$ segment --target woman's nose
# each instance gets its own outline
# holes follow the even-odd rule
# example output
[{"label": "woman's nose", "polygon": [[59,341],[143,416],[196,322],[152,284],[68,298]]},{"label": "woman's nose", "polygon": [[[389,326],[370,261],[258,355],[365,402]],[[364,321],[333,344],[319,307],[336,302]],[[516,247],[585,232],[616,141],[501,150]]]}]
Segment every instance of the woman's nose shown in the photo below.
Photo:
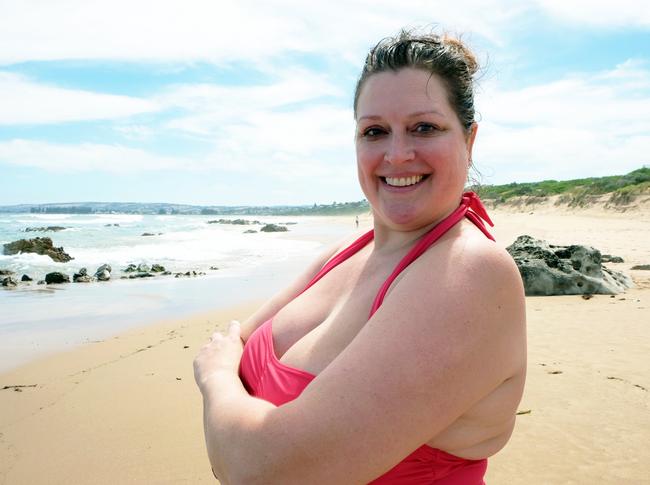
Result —
[{"label": "woman's nose", "polygon": [[415,156],[415,152],[413,147],[406,136],[397,134],[392,134],[389,141],[384,157],[386,161],[392,164],[398,164],[413,160]]}]

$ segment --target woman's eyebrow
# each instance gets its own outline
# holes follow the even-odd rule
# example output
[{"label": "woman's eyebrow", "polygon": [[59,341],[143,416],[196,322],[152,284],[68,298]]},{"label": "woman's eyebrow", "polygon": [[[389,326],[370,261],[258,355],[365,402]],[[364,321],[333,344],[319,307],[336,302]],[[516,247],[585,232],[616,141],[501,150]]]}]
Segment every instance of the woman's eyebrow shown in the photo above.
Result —
[{"label": "woman's eyebrow", "polygon": [[[438,111],[434,110],[425,110],[423,111],[419,111],[408,114],[407,117],[410,118],[416,117],[428,114],[432,114],[440,116],[444,116],[444,114]],[[358,121],[367,120],[380,120],[383,118],[378,115],[364,115],[359,118]]]}]

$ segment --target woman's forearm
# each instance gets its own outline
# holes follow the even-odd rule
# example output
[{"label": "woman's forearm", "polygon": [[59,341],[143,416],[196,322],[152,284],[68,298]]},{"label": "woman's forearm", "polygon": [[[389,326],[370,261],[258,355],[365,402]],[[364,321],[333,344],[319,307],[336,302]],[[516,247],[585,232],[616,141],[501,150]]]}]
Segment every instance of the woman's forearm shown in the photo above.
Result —
[{"label": "woman's forearm", "polygon": [[269,445],[270,441],[261,428],[269,413],[276,409],[274,405],[265,401],[251,397],[244,388],[238,376],[230,372],[224,371],[211,376],[211,382],[203,388],[204,420],[204,431],[209,459],[214,472],[223,484],[234,485],[251,482],[262,477],[263,471],[276,457],[272,456],[277,449]]}]

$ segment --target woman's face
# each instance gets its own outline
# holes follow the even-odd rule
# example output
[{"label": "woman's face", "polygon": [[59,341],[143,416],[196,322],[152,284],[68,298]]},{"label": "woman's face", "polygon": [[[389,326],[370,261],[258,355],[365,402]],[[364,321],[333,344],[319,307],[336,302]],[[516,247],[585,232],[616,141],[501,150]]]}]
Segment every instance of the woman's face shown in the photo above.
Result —
[{"label": "woman's face", "polygon": [[356,152],[360,185],[373,209],[376,222],[398,230],[414,230],[440,220],[457,207],[466,181],[477,124],[473,124],[469,134],[463,129],[456,113],[448,102],[446,87],[440,78],[421,69],[405,68],[395,72],[390,71],[374,74],[367,79],[360,93],[357,106]]}]

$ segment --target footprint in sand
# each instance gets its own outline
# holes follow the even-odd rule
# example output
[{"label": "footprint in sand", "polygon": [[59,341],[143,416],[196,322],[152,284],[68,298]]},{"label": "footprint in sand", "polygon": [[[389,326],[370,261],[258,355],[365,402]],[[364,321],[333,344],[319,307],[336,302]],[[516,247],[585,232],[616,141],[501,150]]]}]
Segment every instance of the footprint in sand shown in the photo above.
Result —
[{"label": "footprint in sand", "polygon": [[647,392],[647,388],[638,384],[631,383],[631,382],[619,377],[613,376],[607,376],[608,381],[609,380],[616,380],[625,383],[630,384],[642,390]]}]

